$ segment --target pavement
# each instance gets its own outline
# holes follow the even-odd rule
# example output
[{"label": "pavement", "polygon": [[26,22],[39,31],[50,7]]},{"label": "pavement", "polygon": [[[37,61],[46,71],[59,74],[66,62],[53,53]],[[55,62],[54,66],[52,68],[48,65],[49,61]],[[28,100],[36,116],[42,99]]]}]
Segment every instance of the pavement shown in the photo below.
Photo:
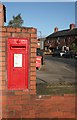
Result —
[{"label": "pavement", "polygon": [[71,61],[70,63],[68,59],[68,62],[64,62],[66,61],[64,60],[63,59],[61,63],[61,58],[59,61],[58,58],[54,58],[54,59],[50,57],[50,59],[46,58],[45,61],[45,65],[42,66],[41,70],[38,70],[36,71],[37,75],[37,84],[42,83],[48,83],[52,84],[55,83],[56,84],[61,83],[65,83],[63,84],[68,83],[70,84],[75,82],[75,67],[73,66],[71,66]]}]

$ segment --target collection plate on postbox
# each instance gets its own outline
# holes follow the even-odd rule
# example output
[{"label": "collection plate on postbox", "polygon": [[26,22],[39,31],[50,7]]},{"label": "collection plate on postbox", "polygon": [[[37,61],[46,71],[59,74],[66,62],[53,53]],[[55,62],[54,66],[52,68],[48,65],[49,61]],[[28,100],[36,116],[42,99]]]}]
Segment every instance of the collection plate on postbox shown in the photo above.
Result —
[{"label": "collection plate on postbox", "polygon": [[29,40],[26,38],[8,38],[7,45],[7,71],[8,85],[8,89],[13,90],[19,90],[28,89],[28,63],[29,59],[28,61],[29,57]]}]

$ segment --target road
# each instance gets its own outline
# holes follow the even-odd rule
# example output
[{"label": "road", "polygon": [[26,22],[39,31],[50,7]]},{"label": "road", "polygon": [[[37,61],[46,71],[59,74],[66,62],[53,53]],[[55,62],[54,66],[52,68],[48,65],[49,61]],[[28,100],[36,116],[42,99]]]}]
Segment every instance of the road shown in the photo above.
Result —
[{"label": "road", "polygon": [[63,58],[58,58],[50,56],[46,56],[45,59],[45,65],[41,68],[40,72],[38,69],[37,72],[37,83],[45,83],[56,84],[61,83],[59,84],[64,83],[64,84],[69,83],[70,84],[75,82],[75,59],[69,59],[65,58],[67,59]]},{"label": "road", "polygon": [[50,60],[51,60],[63,63],[67,64],[68,67],[71,67],[71,69],[75,68],[76,64],[76,59],[71,59],[67,58],[69,59],[65,58],[62,58],[49,56],[46,56],[45,59]]}]

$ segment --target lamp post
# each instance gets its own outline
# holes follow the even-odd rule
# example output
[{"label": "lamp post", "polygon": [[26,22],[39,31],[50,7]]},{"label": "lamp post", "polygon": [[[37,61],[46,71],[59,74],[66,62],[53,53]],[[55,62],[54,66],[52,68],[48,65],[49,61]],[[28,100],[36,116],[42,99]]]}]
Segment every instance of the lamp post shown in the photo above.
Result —
[{"label": "lamp post", "polygon": [[40,33],[40,39],[42,36],[42,32],[41,31],[37,31]]},{"label": "lamp post", "polygon": [[40,49],[43,50],[44,48],[44,41],[42,39],[42,32],[41,31],[37,31],[40,33]]}]

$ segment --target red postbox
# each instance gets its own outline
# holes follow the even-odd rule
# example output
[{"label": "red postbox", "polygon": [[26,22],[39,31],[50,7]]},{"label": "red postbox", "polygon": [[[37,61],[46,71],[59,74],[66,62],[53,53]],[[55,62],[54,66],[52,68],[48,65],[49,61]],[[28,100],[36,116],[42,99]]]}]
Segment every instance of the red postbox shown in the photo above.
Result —
[{"label": "red postbox", "polygon": [[41,67],[41,62],[42,56],[36,56],[36,68],[40,69]]},{"label": "red postbox", "polygon": [[28,55],[29,51],[29,40],[26,38],[8,38],[7,45],[7,71],[8,85],[8,89],[14,90],[23,89],[27,89],[28,87],[28,63],[29,53]]}]

